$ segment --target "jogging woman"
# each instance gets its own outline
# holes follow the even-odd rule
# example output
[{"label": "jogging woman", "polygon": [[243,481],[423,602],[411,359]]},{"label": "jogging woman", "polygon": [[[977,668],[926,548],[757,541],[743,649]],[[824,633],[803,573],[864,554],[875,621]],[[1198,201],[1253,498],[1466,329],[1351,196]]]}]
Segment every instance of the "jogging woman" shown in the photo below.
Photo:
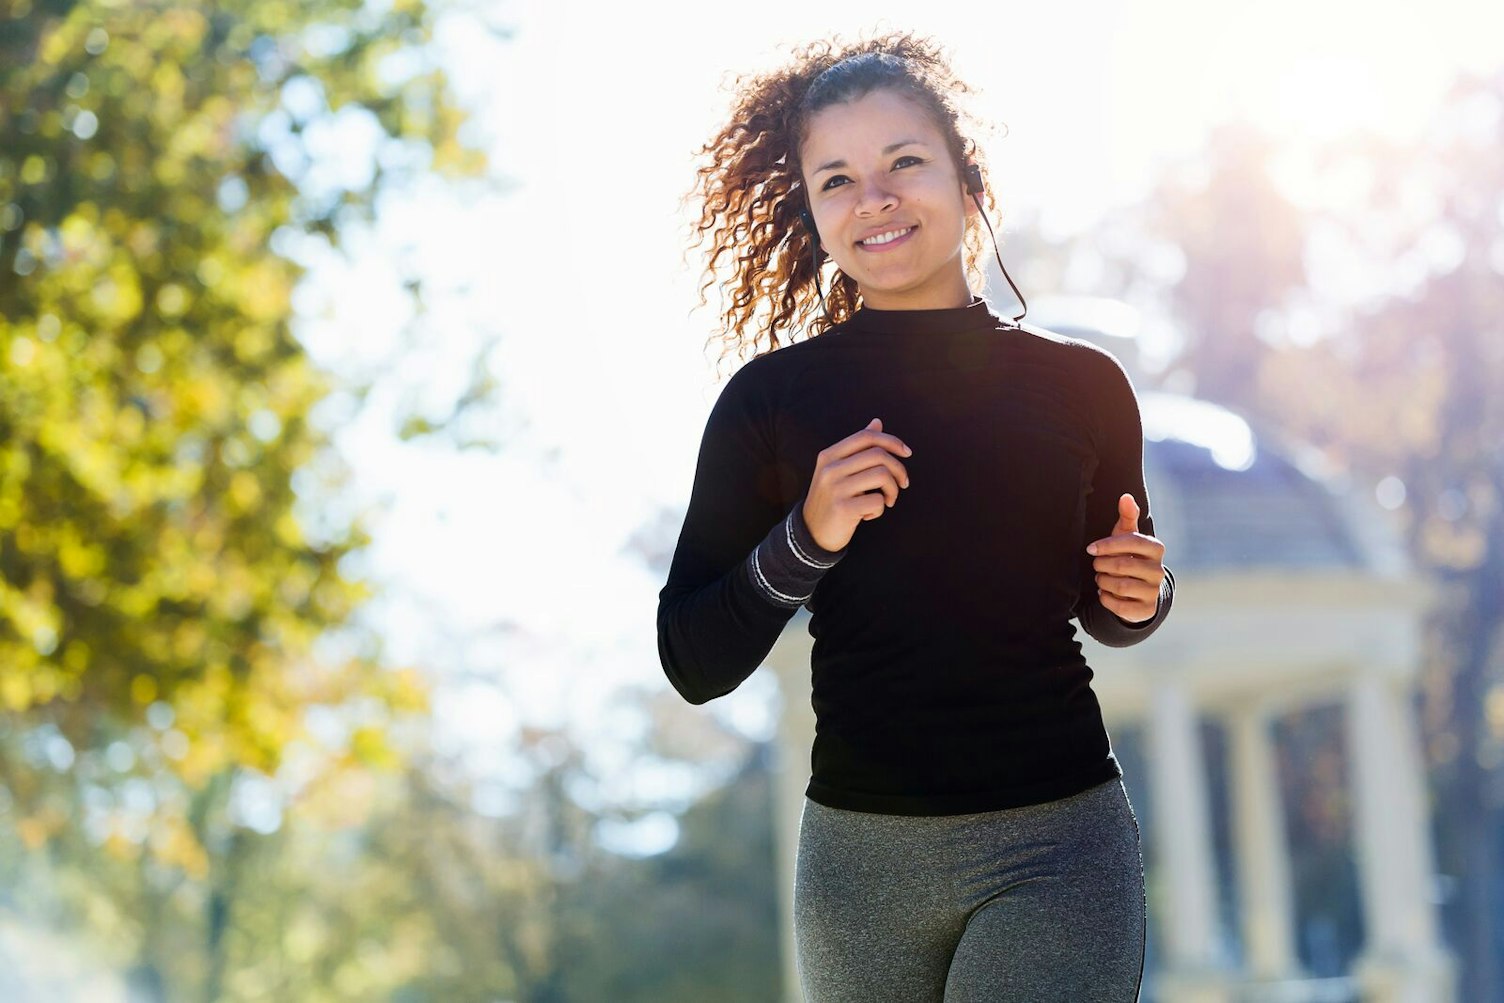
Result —
[{"label": "jogging woman", "polygon": [[[958,100],[969,93],[937,45],[904,32],[849,44],[806,44],[783,69],[739,81],[732,119],[702,151],[700,236],[711,233],[708,273],[730,264],[729,345],[768,343],[728,379],[706,423],[687,511],[657,612],[658,646],[667,678],[693,705],[730,693],[761,663],[798,607],[810,609],[812,700],[817,726],[799,832],[794,897],[798,972],[808,1001],[1050,1001],[1132,1003],[1142,980],[1146,914],[1140,834],[1071,620],[1108,646],[1138,644],[1165,620],[1175,589],[1150,517],[1137,398],[1121,363],[1104,348],[996,314],[980,296],[985,165]],[[806,333],[780,346],[780,330]]]}]

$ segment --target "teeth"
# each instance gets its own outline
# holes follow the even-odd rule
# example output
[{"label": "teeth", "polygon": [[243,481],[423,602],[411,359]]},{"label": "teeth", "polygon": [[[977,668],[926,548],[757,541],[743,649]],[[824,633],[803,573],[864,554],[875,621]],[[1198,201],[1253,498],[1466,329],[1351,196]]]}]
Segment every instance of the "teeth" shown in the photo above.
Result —
[{"label": "teeth", "polygon": [[912,227],[899,230],[891,231],[869,238],[864,239],[860,242],[865,245],[880,244],[889,242],[902,236],[908,232]]}]

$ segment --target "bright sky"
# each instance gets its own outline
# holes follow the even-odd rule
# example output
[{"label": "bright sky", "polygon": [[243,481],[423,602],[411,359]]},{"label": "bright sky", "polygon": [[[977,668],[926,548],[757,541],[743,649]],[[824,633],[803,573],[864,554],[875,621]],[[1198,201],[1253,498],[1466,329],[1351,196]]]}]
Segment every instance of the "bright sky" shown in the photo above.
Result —
[{"label": "bright sky", "polygon": [[[321,266],[300,298],[309,349],[331,367],[366,366],[396,350],[403,314],[390,261],[405,256],[430,277],[434,314],[423,328],[424,345],[390,389],[442,403],[464,384],[463,361],[490,334],[515,450],[467,455],[396,443],[381,423],[349,424],[338,440],[355,471],[357,497],[386,500],[368,572],[391,585],[378,612],[394,659],[417,661],[468,683],[453,686],[439,707],[440,730],[486,772],[508,776],[507,751],[518,722],[571,723],[594,740],[599,763],[627,762],[643,724],[613,704],[613,689],[628,682],[667,687],[655,648],[654,615],[661,580],[622,553],[625,540],[663,505],[683,511],[704,419],[718,389],[703,341],[713,331],[715,302],[693,314],[700,261],[680,265],[688,234],[676,202],[691,183],[694,151],[718,125],[728,100],[722,77],[782,62],[780,46],[840,30],[913,27],[947,43],[963,76],[982,90],[981,111],[1005,123],[1008,135],[990,148],[991,184],[1012,219],[1038,213],[1051,237],[1077,231],[1145,189],[1158,166],[1192,154],[1210,124],[1240,112],[1299,143],[1359,126],[1402,136],[1418,130],[1457,71],[1497,66],[1504,7],[1452,0],[1386,14],[1370,3],[1277,0],[1256,6],[1139,0],[980,5],[781,0],[745,5],[538,2],[499,8],[517,35],[499,43],[457,20],[440,37],[451,73],[494,137],[493,164],[517,184],[508,194],[477,202],[436,195],[392,205],[356,267]],[[704,707],[755,737],[770,734],[771,674],[758,671],[735,693]],[[622,766],[607,798],[687,791],[685,778]],[[666,833],[660,817],[647,843]]]}]

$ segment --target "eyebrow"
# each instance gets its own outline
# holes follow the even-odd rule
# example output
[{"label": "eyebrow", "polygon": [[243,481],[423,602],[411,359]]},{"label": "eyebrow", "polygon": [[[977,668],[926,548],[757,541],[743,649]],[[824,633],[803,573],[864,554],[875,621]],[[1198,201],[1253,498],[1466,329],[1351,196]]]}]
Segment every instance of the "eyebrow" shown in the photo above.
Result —
[{"label": "eyebrow", "polygon": [[[881,150],[884,155],[890,154],[905,146],[912,145],[924,145],[919,139],[906,139],[894,143]],[[816,168],[811,174],[817,174],[828,170],[847,166],[846,161],[838,159],[826,163]]]}]

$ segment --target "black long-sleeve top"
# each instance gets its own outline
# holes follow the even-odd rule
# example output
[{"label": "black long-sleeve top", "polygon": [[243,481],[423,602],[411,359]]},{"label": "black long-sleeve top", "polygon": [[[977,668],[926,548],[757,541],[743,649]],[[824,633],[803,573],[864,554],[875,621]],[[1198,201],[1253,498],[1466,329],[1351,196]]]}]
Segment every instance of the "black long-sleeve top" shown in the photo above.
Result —
[{"label": "black long-sleeve top", "polygon": [[[751,359],[727,381],[706,422],[688,507],[657,610],[658,649],[666,675],[685,700],[697,705],[731,692],[759,666],[799,606],[810,609],[812,705],[817,719],[807,796],[825,806],[902,815],[943,815],[986,811],[1059,799],[1120,775],[1072,619],[1099,641],[1116,648],[1140,642],[1163,622],[1173,599],[1174,578],[1167,568],[1154,618],[1135,625],[1101,605],[1087,543],[1112,534],[1120,494],[1131,491],[1140,508],[1139,532],[1155,533],[1143,473],[1143,439],[1136,395],[1119,361],[1104,348],[1027,324],[1013,327],[976,296],[965,307],[917,310],[862,309],[825,333]],[[820,450],[865,427],[873,417],[914,451],[904,458],[911,484],[875,519],[860,522],[843,550],[830,552],[815,542],[801,512]]]}]

